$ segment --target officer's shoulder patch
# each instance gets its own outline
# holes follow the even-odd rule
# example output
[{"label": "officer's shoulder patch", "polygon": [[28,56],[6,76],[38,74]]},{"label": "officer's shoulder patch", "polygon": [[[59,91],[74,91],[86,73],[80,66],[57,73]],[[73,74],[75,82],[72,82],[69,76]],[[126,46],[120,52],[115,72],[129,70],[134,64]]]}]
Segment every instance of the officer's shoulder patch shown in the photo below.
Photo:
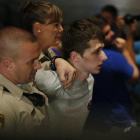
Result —
[{"label": "officer's shoulder patch", "polygon": [[5,115],[2,113],[0,113],[0,130],[3,130],[5,125]]}]

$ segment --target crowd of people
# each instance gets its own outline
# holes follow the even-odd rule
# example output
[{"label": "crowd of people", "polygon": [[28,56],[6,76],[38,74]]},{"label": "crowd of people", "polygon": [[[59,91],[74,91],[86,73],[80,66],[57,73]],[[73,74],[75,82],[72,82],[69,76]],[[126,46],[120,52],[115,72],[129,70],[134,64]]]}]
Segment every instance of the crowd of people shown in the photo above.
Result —
[{"label": "crowd of people", "polygon": [[30,140],[46,139],[53,140],[57,139],[64,140],[76,140],[80,139],[85,140],[136,140],[140,138],[139,116],[140,112],[140,106],[139,79],[140,75],[139,70],[139,56],[135,53],[136,47],[139,53],[139,42],[135,42],[134,38],[134,34],[137,28],[137,20],[133,19],[132,24],[126,24],[123,16],[118,16],[118,11],[116,7],[112,5],[108,5],[102,8],[101,13],[85,19],[79,19],[68,25],[63,28],[62,26],[63,14],[60,8],[52,3],[47,1],[39,1],[33,2],[27,0],[19,7],[21,16],[22,27],[5,27],[1,26],[0,33],[0,121],[0,137],[4,139],[32,139]]}]

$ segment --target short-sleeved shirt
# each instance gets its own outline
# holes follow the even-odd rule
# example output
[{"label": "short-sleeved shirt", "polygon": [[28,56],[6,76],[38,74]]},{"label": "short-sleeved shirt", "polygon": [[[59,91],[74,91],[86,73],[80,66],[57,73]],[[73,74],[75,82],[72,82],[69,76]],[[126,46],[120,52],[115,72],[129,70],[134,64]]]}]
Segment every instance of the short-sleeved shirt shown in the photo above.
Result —
[{"label": "short-sleeved shirt", "polygon": [[47,111],[49,116],[51,131],[55,138],[57,135],[60,139],[60,137],[65,138],[69,138],[78,137],[81,133],[83,129],[86,120],[89,113],[89,109],[92,97],[92,92],[94,79],[90,74],[89,78],[82,82],[77,79],[76,78],[73,84],[69,90],[64,89],[62,84],[57,73],[54,71],[46,70],[48,71],[41,69],[37,72],[36,77],[36,81],[38,88],[39,89],[44,92],[48,96],[49,100],[49,106],[47,107]]},{"label": "short-sleeved shirt", "polygon": [[98,125],[100,128],[104,124],[109,124],[107,125],[113,126],[126,127],[131,125],[133,111],[132,106],[129,95],[125,86],[125,81],[132,77],[134,69],[133,68],[127,61],[124,56],[117,52],[116,52],[109,50],[104,49],[105,54],[107,55],[108,59],[109,60],[105,61],[99,74],[93,76],[95,79],[94,90],[92,107],[91,108],[91,118],[90,118],[93,122],[93,123]]},{"label": "short-sleeved shirt", "polygon": [[134,49],[136,54],[135,57],[136,63],[140,69],[140,41],[135,41],[134,44]]},{"label": "short-sleeved shirt", "polygon": [[45,54],[42,50],[40,55],[39,58],[40,62],[41,60],[41,65],[44,69],[45,70],[50,70],[51,69],[50,66],[50,61],[53,56],[56,56],[52,49],[50,47]]},{"label": "short-sleeved shirt", "polygon": [[[3,117],[1,121],[1,130],[4,136],[5,135],[9,135],[17,136],[15,135],[31,137],[37,136],[41,134],[41,136],[46,129],[46,132],[44,133],[47,133],[48,125],[48,120],[46,112],[46,106],[48,105],[48,101],[47,97],[43,93],[39,91],[32,85],[26,84],[16,85],[14,84],[3,76],[3,75],[0,74],[0,116]],[[30,94],[35,93],[43,95],[45,97],[46,101],[45,105],[41,106],[43,107],[38,107],[34,106],[32,102],[27,98],[23,95],[23,92]],[[8,89],[8,91],[5,91],[4,88]]]}]

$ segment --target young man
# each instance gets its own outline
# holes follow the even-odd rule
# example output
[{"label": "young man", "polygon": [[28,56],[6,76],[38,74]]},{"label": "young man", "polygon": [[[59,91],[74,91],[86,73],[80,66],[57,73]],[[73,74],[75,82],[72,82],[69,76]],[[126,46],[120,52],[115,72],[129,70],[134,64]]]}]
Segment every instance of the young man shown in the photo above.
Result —
[{"label": "young man", "polygon": [[[135,136],[133,134],[139,130],[138,127],[134,127],[135,122],[133,118],[133,109],[129,94],[126,88],[126,82],[127,82],[133,85],[134,84],[139,81],[139,71],[129,52],[128,47],[125,40],[121,38],[117,38],[114,40],[112,40],[113,33],[112,32],[109,24],[102,19],[93,17],[89,19],[89,21],[96,25],[98,25],[102,30],[105,35],[105,45],[104,50],[108,58],[108,59],[102,66],[101,72],[99,74],[95,75],[93,74],[95,81],[94,87],[93,102],[87,125],[88,129],[90,128],[94,133],[101,135],[105,134],[106,135],[112,136],[118,139],[123,138],[131,138]],[[106,47],[106,43],[114,44],[121,50],[122,54],[118,52],[113,51],[109,48]]]},{"label": "young man", "polygon": [[100,71],[103,63],[107,58],[105,54],[102,50],[104,46],[104,36],[101,30],[96,26],[92,24],[86,20],[78,20],[72,24],[65,27],[62,37],[62,43],[64,55],[65,59],[72,65],[74,66],[77,72],[76,76],[76,80],[74,82],[72,86],[69,90],[64,89],[62,84],[59,78],[57,73],[53,71],[46,71],[41,70],[37,72],[36,78],[36,82],[40,90],[44,92],[49,98],[49,103],[48,112],[50,123],[52,133],[55,137],[68,138],[72,139],[78,137],[81,133],[89,112],[90,102],[92,97],[93,79],[90,73],[98,74]]},{"label": "young man", "polygon": [[0,133],[6,140],[7,138],[14,139],[19,139],[24,137],[32,139],[33,138],[39,138],[44,136],[48,130],[48,122],[46,116],[46,106],[48,103],[47,97],[41,92],[36,89],[33,85],[29,85],[28,83],[34,81],[37,70],[41,68],[40,63],[38,59],[40,54],[40,49],[36,37],[24,30],[14,27],[8,27],[0,30],[0,65]]}]

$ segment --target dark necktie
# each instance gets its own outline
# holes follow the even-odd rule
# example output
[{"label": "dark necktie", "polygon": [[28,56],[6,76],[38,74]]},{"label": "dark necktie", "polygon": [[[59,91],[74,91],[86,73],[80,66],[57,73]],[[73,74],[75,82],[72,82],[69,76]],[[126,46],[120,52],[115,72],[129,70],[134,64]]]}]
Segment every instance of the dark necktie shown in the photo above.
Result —
[{"label": "dark necktie", "polygon": [[[33,104],[35,106],[41,106],[42,107],[45,103],[45,97],[44,96],[37,93],[30,94],[26,93],[23,92],[23,95],[27,97]],[[4,87],[4,91],[11,92],[5,87]]]}]

